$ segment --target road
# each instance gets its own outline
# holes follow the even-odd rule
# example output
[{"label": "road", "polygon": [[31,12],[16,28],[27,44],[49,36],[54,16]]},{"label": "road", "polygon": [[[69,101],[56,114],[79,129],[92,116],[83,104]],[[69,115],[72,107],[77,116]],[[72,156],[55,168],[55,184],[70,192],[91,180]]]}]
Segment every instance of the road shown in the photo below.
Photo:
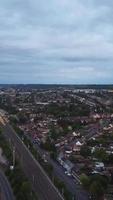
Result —
[{"label": "road", "polygon": [[51,181],[46,174],[42,168],[32,155],[30,152],[23,143],[11,126],[7,123],[5,124],[7,125],[3,125],[3,132],[6,138],[10,140],[11,143],[15,146],[16,154],[19,155],[19,159],[21,160],[21,165],[24,171],[24,172],[32,184],[32,185],[40,200],[51,200],[49,199],[56,200],[63,200],[63,198],[59,192]]},{"label": "road", "polygon": [[71,177],[70,177],[66,175],[63,167],[57,162],[51,159],[49,155],[46,154],[46,151],[42,150],[36,143],[35,146],[42,157],[44,153],[47,156],[45,157],[48,162],[49,163],[53,166],[54,174],[54,176],[58,177],[58,178],[64,182],[68,190],[72,193],[75,198],[75,199],[80,200],[88,200],[88,196],[86,192],[83,190],[79,184],[78,177],[76,180]]},{"label": "road", "polygon": [[[68,190],[72,193],[73,197],[75,197],[76,200],[88,200],[88,194],[83,190],[79,184],[78,177],[76,180],[71,177],[68,177],[65,173],[64,169],[63,168],[59,163],[55,161],[50,158],[49,154],[47,154],[47,152],[39,147],[39,145],[35,143],[34,146],[37,150],[41,157],[43,157],[43,155],[46,155],[45,159],[53,166],[54,173],[53,175],[57,177],[64,182]],[[31,142],[33,143],[34,140],[30,137],[27,135],[26,135]]]},{"label": "road", "polygon": [[7,200],[15,200],[11,187],[7,179],[2,171],[0,169],[0,185],[1,193],[2,193],[4,198],[2,199]]},{"label": "road", "polygon": [[[49,155],[46,156],[48,162],[51,164],[52,164],[54,171],[54,176],[55,176],[62,180],[65,184],[68,190],[73,194],[73,198],[75,198],[77,200],[88,200],[88,195],[78,184],[78,180],[74,180],[72,177],[68,177],[64,172],[64,169],[56,162],[51,159]],[[30,159],[26,160],[25,152],[23,155],[23,150],[21,149],[20,151],[19,146],[21,145],[16,141],[16,145],[15,142],[15,132],[9,124],[7,124],[4,128],[5,136],[6,134],[8,138],[10,135],[10,138],[13,142],[15,145],[18,150],[19,148],[19,152],[21,151],[21,156],[22,166],[24,163],[25,167],[24,165],[25,170],[27,168],[27,172],[26,170],[24,171],[29,173],[27,173],[28,177],[30,173],[31,176],[31,171],[29,168],[28,170],[28,165],[31,166],[31,168],[32,170],[32,167],[30,162],[29,164],[29,160]],[[45,152],[46,154],[46,152],[40,148],[36,143],[35,146],[37,150],[40,154],[42,157]],[[33,184],[35,185],[36,183],[36,173],[33,173],[32,176],[29,177]],[[16,134],[16,140],[18,139],[21,143],[22,144],[22,141],[18,137]],[[44,198],[49,199],[47,196],[45,196],[45,192],[43,192],[45,197]],[[45,174],[43,170],[42,170],[46,177],[48,179],[47,175]],[[32,138],[28,138],[32,140],[30,141],[33,142]],[[39,189],[41,185],[39,182]],[[26,165],[26,163],[28,163],[27,167]],[[23,146],[25,146],[24,143]],[[45,189],[47,189],[46,187]],[[54,200],[53,198],[52,200]],[[25,148],[26,150],[26,147]],[[41,178],[41,175],[40,176]]]}]

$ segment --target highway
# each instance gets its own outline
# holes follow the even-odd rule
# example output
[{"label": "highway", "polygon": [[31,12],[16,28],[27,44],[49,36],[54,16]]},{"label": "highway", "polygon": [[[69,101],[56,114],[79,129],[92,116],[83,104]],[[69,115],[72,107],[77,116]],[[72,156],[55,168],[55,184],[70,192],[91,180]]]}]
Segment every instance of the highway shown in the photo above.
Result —
[{"label": "highway", "polygon": [[[63,199],[59,193],[57,191],[55,187],[46,174],[40,166],[33,157],[26,147],[22,142],[10,125],[7,122],[7,125],[3,125],[4,127],[4,132],[7,137],[8,138],[15,144],[16,150],[17,150],[19,155],[20,155],[21,163],[25,170],[25,172],[29,178],[32,183],[34,188],[36,187],[37,188],[38,186],[39,192],[37,189],[34,191],[38,191],[39,195],[41,193],[41,200],[44,196],[44,200],[46,199],[50,200],[48,199],[51,197],[47,196],[46,193],[47,192],[48,195],[51,193],[48,194],[48,190],[49,192],[50,190],[47,183],[47,187],[45,187],[45,178],[46,176],[46,181],[48,180],[51,186],[52,183],[52,186],[60,198],[58,197],[57,199]],[[49,155],[46,154],[46,158],[48,162],[52,165],[54,170],[54,174],[53,175],[57,177],[64,182],[68,190],[72,193],[73,197],[73,199],[80,200],[88,200],[88,195],[78,184],[78,180],[74,180],[72,177],[68,177],[64,172],[64,169],[56,162],[51,159]],[[34,145],[42,157],[46,152],[40,148],[37,144],[34,144]],[[32,166],[33,165],[31,160],[31,156],[35,164],[37,163],[38,167],[42,170],[38,170],[42,172],[44,173],[37,172],[36,167]],[[44,192],[44,190],[41,192],[42,189],[42,187],[44,187],[46,191],[46,192]],[[33,142],[32,138],[28,138],[32,141],[30,142]],[[56,200],[56,197],[51,200]],[[28,160],[28,153],[30,157]],[[27,152],[27,156],[26,154]]]},{"label": "highway", "polygon": [[[79,183],[78,178],[76,180],[71,177],[67,176],[64,171],[63,167],[57,162],[51,159],[49,155],[48,153],[47,155],[47,152],[43,150],[38,146],[40,145],[35,144],[34,145],[38,152],[41,156],[46,155],[45,159],[53,166],[53,173],[54,173],[53,175],[57,177],[64,182],[68,190],[73,194],[73,198],[75,198],[77,200],[88,200],[88,195],[82,188]],[[29,137],[29,139],[32,141],[30,142],[34,142],[31,140],[33,139]]]},{"label": "highway", "polygon": [[0,169],[0,189],[3,196],[3,199],[6,200],[15,200],[15,198],[12,191],[11,187],[7,179],[2,171]]},{"label": "highway", "polygon": [[68,190],[72,193],[74,198],[77,200],[88,200],[88,196],[86,192],[83,190],[78,182],[78,180],[76,180],[71,177],[67,176],[64,172],[64,171],[63,167],[59,165],[53,161],[51,161],[51,163],[54,169],[54,175],[58,177],[64,182]]},{"label": "highway", "polygon": [[56,161],[55,162],[52,158],[51,160],[49,153],[41,148],[40,147],[36,142],[34,144],[34,139],[27,134],[25,134],[25,138],[26,136],[31,142],[42,158],[44,154],[45,155],[44,157],[47,162],[53,166],[53,179],[54,177],[54,176],[59,178],[60,180],[64,182],[68,190],[76,200],[86,200],[90,199],[88,197],[88,193],[82,189],[81,185],[80,187],[80,182],[77,177],[76,179],[75,179],[66,175],[65,172],[64,168]]},{"label": "highway", "polygon": [[24,172],[32,184],[32,185],[40,200],[63,200],[63,198],[59,192],[51,181],[46,174],[42,168],[32,155],[25,145],[23,143],[11,126],[7,123],[4,125],[3,123],[3,132],[6,138],[10,140],[10,142],[14,145],[16,150],[16,154],[18,155],[21,162],[21,165],[24,171]]}]

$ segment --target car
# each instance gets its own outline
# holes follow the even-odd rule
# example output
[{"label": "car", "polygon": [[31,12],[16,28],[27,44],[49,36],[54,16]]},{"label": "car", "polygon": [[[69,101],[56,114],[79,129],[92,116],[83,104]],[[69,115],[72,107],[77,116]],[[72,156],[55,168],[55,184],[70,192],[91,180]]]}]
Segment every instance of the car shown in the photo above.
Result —
[{"label": "car", "polygon": [[46,164],[48,162],[45,158],[44,161]]},{"label": "car", "polygon": [[68,176],[71,176],[71,173],[67,173]]},{"label": "car", "polygon": [[65,171],[65,175],[66,173],[68,176],[72,176],[70,175],[72,174],[67,171]]}]

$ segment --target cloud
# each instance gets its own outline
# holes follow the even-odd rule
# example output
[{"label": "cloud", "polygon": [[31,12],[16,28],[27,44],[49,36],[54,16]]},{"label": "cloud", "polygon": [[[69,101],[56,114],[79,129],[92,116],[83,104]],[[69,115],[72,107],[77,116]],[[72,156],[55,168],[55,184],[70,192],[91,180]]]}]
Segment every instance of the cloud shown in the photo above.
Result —
[{"label": "cloud", "polygon": [[51,83],[113,83],[112,79],[113,75],[113,20],[113,3],[109,0],[98,1],[90,0],[49,0],[48,2],[45,0],[40,1],[38,0],[1,0],[0,5],[0,72],[1,70],[0,77],[1,83]]}]

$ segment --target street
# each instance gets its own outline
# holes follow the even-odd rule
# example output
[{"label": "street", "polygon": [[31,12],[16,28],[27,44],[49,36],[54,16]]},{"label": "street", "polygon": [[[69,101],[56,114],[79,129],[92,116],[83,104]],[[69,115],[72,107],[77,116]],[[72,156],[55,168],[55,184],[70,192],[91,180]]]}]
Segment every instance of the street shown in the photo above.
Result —
[{"label": "street", "polygon": [[50,200],[48,199],[57,200],[63,200],[63,198],[60,194],[59,192],[51,181],[46,174],[42,168],[39,164],[34,158],[30,152],[22,142],[10,125],[8,123],[5,125],[3,125],[3,132],[5,136],[9,141],[10,138],[11,143],[15,146],[16,152],[21,162],[21,166],[22,166],[24,172],[32,184],[33,188],[37,194],[40,200]]},{"label": "street", "polygon": [[7,179],[2,171],[0,169],[0,187],[1,193],[2,193],[4,198],[2,199],[7,200],[15,200],[11,187]]},{"label": "street", "polygon": [[[88,195],[81,187],[79,183],[78,178],[77,179],[73,179],[73,178],[66,175],[64,170],[62,166],[56,161],[54,161],[54,160],[50,158],[50,156],[45,150],[41,149],[37,143],[35,143],[34,146],[37,150],[41,157],[43,157],[44,154],[45,156],[45,157],[48,163],[50,163],[53,167],[53,176],[55,176],[59,178],[60,180],[64,182],[66,186],[69,191],[70,192],[71,192],[74,198],[78,200],[88,200]],[[27,135],[26,136],[33,144],[33,139]]]}]

